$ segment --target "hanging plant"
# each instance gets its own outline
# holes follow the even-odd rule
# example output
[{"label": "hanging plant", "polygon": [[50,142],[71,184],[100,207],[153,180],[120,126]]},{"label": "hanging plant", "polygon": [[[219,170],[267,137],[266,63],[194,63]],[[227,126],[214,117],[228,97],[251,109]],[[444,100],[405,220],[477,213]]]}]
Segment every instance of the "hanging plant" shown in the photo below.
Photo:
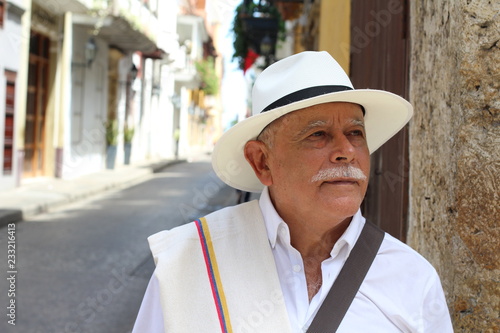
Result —
[{"label": "hanging plant", "polygon": [[[260,54],[259,42],[265,36],[256,36],[259,32],[266,31],[267,28],[271,34],[276,34],[277,40],[285,40],[285,23],[278,9],[273,5],[266,1],[259,1],[259,4],[251,0],[245,1],[238,6],[235,11],[235,15],[233,21],[232,31],[234,36],[233,43],[234,52],[232,58],[237,60],[240,68],[245,70],[245,60],[249,54],[249,50],[254,54]],[[262,28],[256,27],[260,20]],[[265,29],[260,31],[254,29]]]},{"label": "hanging plant", "polygon": [[209,56],[207,58],[197,62],[195,64],[199,77],[200,75],[201,81],[200,89],[204,91],[206,95],[217,95],[219,88],[219,79],[216,73],[215,68],[215,62],[213,57]]}]

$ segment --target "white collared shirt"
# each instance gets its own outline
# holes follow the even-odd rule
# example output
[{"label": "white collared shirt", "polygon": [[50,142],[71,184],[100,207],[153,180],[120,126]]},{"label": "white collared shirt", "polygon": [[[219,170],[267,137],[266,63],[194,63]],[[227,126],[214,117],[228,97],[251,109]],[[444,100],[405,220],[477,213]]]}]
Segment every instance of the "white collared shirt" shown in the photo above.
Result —
[{"label": "white collared shirt", "polygon": [[322,262],[321,266],[322,274],[322,286],[309,304],[309,299],[303,261],[300,253],[291,245],[290,234],[288,226],[280,217],[271,202],[267,188],[263,192],[259,201],[259,205],[263,214],[270,243],[272,248],[283,293],[286,306],[294,332],[305,332],[334,282],[357,239],[364,225],[364,221],[359,210],[342,236],[338,239],[331,252],[331,257]]},{"label": "white collared shirt", "polygon": [[[433,267],[419,254],[398,240],[386,234],[375,260],[341,324],[337,332],[342,333],[365,332],[378,333],[405,332],[434,333],[444,333],[453,332],[450,317],[439,278]],[[307,287],[302,258],[299,252],[291,246],[288,226],[280,217],[273,206],[266,187],[260,198],[259,205],[263,214],[283,293],[284,299],[293,333],[302,333],[306,331],[340,271],[362,230],[365,221],[359,210],[354,216],[349,226],[333,247],[330,257],[322,262],[322,287],[309,303]],[[133,333],[164,333],[158,281],[153,273],[145,294],[134,328]]]},{"label": "white collared shirt", "polygon": [[[419,254],[398,240],[386,234],[376,258],[337,332],[426,332],[440,333],[453,332],[447,306],[439,279],[433,267]],[[306,331],[328,293],[356,242],[363,228],[365,221],[359,210],[353,217],[349,226],[336,243],[330,253],[331,257],[321,263],[322,277],[322,287],[309,303],[305,273],[301,255],[291,244],[288,226],[277,213],[265,188],[259,202],[264,218],[270,243],[272,248],[293,333],[302,333]]]}]

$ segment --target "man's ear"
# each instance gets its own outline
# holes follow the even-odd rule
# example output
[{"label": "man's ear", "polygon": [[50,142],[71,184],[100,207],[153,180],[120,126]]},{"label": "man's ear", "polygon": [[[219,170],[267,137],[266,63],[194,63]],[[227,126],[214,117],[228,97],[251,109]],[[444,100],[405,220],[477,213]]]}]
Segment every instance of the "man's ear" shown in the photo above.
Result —
[{"label": "man's ear", "polygon": [[263,185],[268,186],[272,185],[272,177],[271,172],[267,164],[268,160],[268,155],[269,151],[266,145],[261,141],[256,140],[252,140],[247,142],[244,148],[244,153],[245,157],[248,162],[252,167],[257,177]]}]

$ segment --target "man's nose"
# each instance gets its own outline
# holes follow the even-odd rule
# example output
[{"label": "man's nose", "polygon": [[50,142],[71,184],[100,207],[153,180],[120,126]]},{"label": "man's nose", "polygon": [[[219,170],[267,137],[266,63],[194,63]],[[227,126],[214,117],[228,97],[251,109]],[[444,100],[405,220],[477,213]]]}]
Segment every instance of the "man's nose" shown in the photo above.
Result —
[{"label": "man's nose", "polygon": [[354,158],[355,154],[355,148],[346,135],[342,133],[334,136],[331,143],[331,147],[330,160],[335,163],[341,162],[343,163],[347,163],[351,162]]}]

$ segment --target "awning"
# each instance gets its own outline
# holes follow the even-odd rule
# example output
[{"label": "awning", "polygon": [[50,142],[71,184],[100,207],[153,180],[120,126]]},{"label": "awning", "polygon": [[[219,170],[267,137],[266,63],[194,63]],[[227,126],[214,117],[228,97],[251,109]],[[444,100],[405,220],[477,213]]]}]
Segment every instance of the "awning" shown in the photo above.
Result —
[{"label": "awning", "polygon": [[108,17],[110,22],[102,27],[99,32],[98,37],[107,41],[110,46],[114,46],[124,51],[140,51],[144,53],[151,53],[157,50],[156,42],[151,38],[147,36],[142,32],[132,27],[129,21],[121,17]]}]

